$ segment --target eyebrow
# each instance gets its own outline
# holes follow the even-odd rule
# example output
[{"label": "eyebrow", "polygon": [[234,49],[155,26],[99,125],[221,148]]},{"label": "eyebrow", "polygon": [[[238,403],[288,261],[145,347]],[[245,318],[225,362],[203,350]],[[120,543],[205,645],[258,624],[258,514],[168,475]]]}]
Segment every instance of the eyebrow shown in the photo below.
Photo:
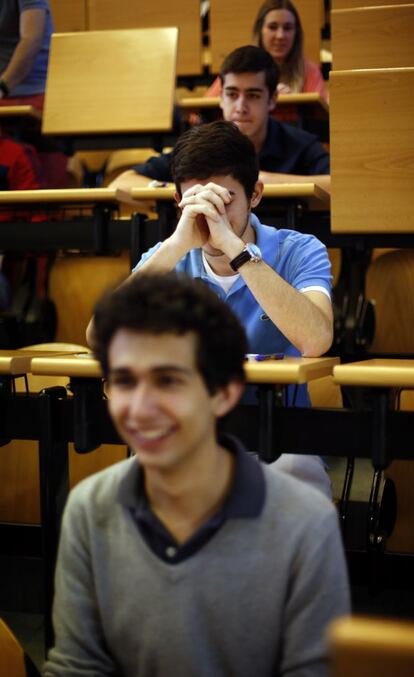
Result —
[{"label": "eyebrow", "polygon": [[226,91],[238,91],[236,92],[243,91],[249,93],[260,93],[264,91],[266,87],[259,87],[242,89],[234,86],[225,86],[224,89]]},{"label": "eyebrow", "polygon": [[[176,365],[172,365],[166,364],[149,369],[150,373],[158,374],[166,372],[175,372],[187,375],[191,375],[192,370],[184,367],[180,367]],[[109,376],[118,375],[127,375],[132,373],[132,369],[129,367],[119,367],[117,368],[110,368],[108,374]]]}]

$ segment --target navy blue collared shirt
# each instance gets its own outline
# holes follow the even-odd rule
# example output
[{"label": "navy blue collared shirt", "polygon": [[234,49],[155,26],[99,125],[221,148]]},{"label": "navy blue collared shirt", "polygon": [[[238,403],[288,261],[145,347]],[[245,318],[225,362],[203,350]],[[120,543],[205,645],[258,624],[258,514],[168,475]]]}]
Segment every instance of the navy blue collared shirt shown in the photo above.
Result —
[{"label": "navy blue collared shirt", "polygon": [[[323,148],[316,136],[306,131],[288,124],[281,123],[269,117],[266,139],[259,154],[259,169],[268,172],[310,176],[315,175],[327,175],[330,171],[330,164],[329,155]],[[144,163],[136,165],[132,168],[135,172],[161,182],[172,182],[171,167],[171,152],[155,157],[151,157]]]},{"label": "navy blue collared shirt", "polygon": [[178,544],[172,535],[153,512],[146,496],[144,485],[144,471],[137,463],[120,484],[118,500],[131,514],[142,537],[153,552],[161,559],[170,564],[177,564],[192,556],[207,543],[228,519],[254,519],[260,515],[265,501],[265,482],[263,470],[260,464],[253,456],[249,455],[240,442],[234,437],[224,434],[220,439],[220,444],[236,456],[234,479],[230,491],[219,511],[205,522],[184,544]]}]

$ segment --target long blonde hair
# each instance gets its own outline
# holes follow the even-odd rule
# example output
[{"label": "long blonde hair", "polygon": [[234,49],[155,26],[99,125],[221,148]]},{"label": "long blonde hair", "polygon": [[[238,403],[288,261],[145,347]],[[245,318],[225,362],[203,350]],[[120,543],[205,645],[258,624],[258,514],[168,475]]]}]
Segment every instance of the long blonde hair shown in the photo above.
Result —
[{"label": "long blonde hair", "polygon": [[297,92],[302,91],[304,82],[305,67],[303,51],[304,35],[300,17],[296,8],[290,0],[266,0],[259,9],[253,28],[253,39],[257,45],[263,48],[262,37],[262,30],[265,19],[267,15],[270,11],[284,9],[292,13],[295,18],[295,38],[291,49],[282,64],[279,64],[280,72],[280,82],[288,85],[293,92]]}]

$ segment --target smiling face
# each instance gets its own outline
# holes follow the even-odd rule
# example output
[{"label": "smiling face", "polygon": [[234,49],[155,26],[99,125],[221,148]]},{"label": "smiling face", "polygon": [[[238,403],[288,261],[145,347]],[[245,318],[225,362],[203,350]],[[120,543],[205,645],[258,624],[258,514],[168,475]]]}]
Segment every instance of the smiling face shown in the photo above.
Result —
[{"label": "smiling face", "polygon": [[256,152],[260,151],[266,136],[269,113],[275,108],[275,100],[271,96],[266,85],[264,72],[257,73],[227,73],[224,77],[220,105],[225,120],[235,123],[239,130],[253,142],[256,148]]},{"label": "smiling face", "polygon": [[279,10],[271,10],[264,19],[261,34],[261,43],[263,47],[272,57],[278,64],[282,64],[290,52],[294,43],[296,32],[296,25],[295,16],[289,11],[284,8]]},{"label": "smiling face", "polygon": [[109,372],[108,377],[109,409],[117,431],[134,452],[145,470],[165,473],[178,471],[201,455],[211,453],[211,448],[215,443],[216,418],[225,414],[236,402],[228,396],[227,388],[219,390],[214,394],[210,393],[196,365],[196,337],[192,332],[179,336],[172,334],[146,334],[122,328],[115,333],[109,348]]}]

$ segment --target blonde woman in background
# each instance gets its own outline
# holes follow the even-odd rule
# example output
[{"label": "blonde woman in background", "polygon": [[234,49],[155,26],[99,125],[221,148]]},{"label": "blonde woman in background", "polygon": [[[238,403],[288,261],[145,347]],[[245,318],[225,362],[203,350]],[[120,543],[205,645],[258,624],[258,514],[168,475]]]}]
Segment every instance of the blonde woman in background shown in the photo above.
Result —
[{"label": "blonde woman in background", "polygon": [[[263,48],[270,54],[279,67],[280,71],[280,80],[277,93],[306,92],[317,92],[327,100],[328,96],[325,85],[319,66],[311,61],[305,58],[303,52],[304,34],[299,14],[296,8],[290,0],[266,0],[259,9],[253,28],[253,37],[254,43]],[[204,96],[219,96],[221,85],[218,76]]]}]

